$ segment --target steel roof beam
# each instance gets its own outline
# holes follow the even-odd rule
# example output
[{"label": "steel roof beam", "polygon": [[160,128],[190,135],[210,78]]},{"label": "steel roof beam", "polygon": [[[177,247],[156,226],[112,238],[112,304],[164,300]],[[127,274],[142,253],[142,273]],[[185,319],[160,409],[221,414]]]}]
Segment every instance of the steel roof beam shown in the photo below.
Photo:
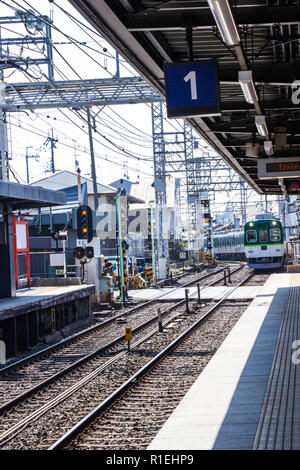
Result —
[{"label": "steel roof beam", "polygon": [[[240,119],[235,119],[228,123],[213,123],[211,126],[211,130],[215,133],[220,133],[245,134],[257,133],[257,130],[254,124],[249,120],[244,117]],[[288,136],[296,136],[300,135],[300,122],[296,120],[292,121],[284,122],[284,127],[286,127]],[[279,126],[278,122],[281,122],[279,117],[278,121],[274,118],[269,120],[269,125],[270,133],[274,133],[274,127]]]},{"label": "steel roof beam", "polygon": [[[272,100],[262,101],[262,108],[265,110],[276,110],[280,111],[284,110],[295,111],[300,109],[300,105],[294,105],[290,98],[280,98],[276,100]],[[222,112],[241,112],[246,111],[251,112],[255,112],[254,108],[245,102],[239,101],[222,101],[221,106]]]},{"label": "steel roof beam", "polygon": [[[300,61],[296,61],[293,63],[270,63],[267,68],[265,65],[255,65],[251,68],[253,80],[256,84],[267,84],[271,86],[291,86],[295,80],[300,79]],[[239,83],[238,78],[238,73],[240,69],[238,66],[230,65],[221,65],[219,72],[220,83],[229,84],[235,84]]]},{"label": "steel roof beam", "polygon": [[7,111],[16,111],[23,109],[74,107],[98,106],[120,104],[127,104],[163,101],[160,95],[153,90],[145,80],[139,77],[129,77],[127,78],[95,79],[89,80],[65,81],[53,81],[33,83],[6,83],[6,100],[5,104],[1,104],[2,108]]},{"label": "steel roof beam", "polygon": [[[223,143],[226,148],[229,147],[245,147],[247,142],[248,142],[249,138],[244,138],[246,139],[239,138],[241,139],[229,139]],[[296,153],[299,153],[300,155],[300,137],[296,136],[298,137],[294,137],[288,138],[287,145],[287,147],[284,147],[283,153],[290,151],[289,146],[297,146],[299,147],[299,151]],[[260,141],[261,144],[263,144],[263,141]]]},{"label": "steel roof beam", "polygon": [[[132,32],[158,31],[171,30],[183,30],[188,26],[197,29],[202,29],[215,26],[215,21],[208,7],[200,12],[196,10],[195,11],[169,12],[156,14],[157,12],[150,11],[139,13],[131,13],[127,14],[124,22],[128,30]],[[256,6],[255,8],[249,7],[237,8],[236,22],[238,25],[259,26],[272,26],[278,23],[282,25],[289,24],[287,25],[299,24],[300,20],[300,10],[299,6],[277,6],[273,7],[263,6]]]}]

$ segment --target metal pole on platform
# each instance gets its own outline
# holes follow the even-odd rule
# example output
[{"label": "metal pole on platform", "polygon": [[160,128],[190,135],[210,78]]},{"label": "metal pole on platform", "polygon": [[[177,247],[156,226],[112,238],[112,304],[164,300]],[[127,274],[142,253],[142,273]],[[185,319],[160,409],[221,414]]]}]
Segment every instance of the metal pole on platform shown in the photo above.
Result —
[{"label": "metal pole on platform", "polygon": [[225,267],[224,272],[224,285],[227,286],[227,270]]},{"label": "metal pole on platform", "polygon": [[201,284],[197,283],[197,286],[198,300],[199,305],[201,302],[200,289],[200,285]]},{"label": "metal pole on platform", "polygon": [[64,262],[64,278],[68,277],[67,276],[67,269],[66,252],[66,241],[64,240],[62,240],[63,246]]},{"label": "metal pole on platform", "polygon": [[[4,71],[4,65],[5,61],[4,60],[0,60],[0,179],[4,180],[8,180],[8,140],[7,133],[6,114],[1,106],[1,102],[5,103],[5,94]],[[3,54],[2,46],[1,27],[0,28],[0,59],[3,59],[4,59]]]},{"label": "metal pole on platform", "polygon": [[231,277],[230,266],[227,267],[228,275],[228,282],[231,283]]},{"label": "metal pole on platform", "polygon": [[119,268],[120,289],[120,302],[124,301],[125,295],[124,271],[123,255],[122,244],[122,234],[121,217],[120,202],[120,198],[119,195],[116,199],[117,213],[118,235],[118,246],[119,264],[120,270]]},{"label": "metal pole on platform", "polygon": [[158,320],[159,330],[160,333],[163,333],[162,319],[161,316],[161,309],[159,306],[157,309]]},{"label": "metal pole on platform", "polygon": [[189,305],[189,298],[188,300],[189,289],[185,289],[185,296],[186,310],[186,314],[190,314]]}]

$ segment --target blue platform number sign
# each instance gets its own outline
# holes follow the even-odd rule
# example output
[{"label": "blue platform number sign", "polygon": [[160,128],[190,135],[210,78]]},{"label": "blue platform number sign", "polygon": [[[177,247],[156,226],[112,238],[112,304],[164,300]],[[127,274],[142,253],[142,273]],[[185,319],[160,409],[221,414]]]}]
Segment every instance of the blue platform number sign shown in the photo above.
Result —
[{"label": "blue platform number sign", "polygon": [[165,65],[165,77],[167,105],[167,112],[168,118],[174,118],[194,116],[211,116],[220,114],[220,99],[218,75],[218,65],[216,61],[210,60],[211,61],[188,62],[174,63]]}]

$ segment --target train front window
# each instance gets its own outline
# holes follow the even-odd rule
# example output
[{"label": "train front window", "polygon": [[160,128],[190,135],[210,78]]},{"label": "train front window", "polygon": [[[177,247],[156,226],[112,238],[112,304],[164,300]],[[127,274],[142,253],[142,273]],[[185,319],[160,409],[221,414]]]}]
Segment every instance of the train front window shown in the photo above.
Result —
[{"label": "train front window", "polygon": [[270,230],[270,240],[273,242],[277,242],[275,241],[279,242],[281,240],[281,236],[280,229],[278,228],[273,228],[271,229]]},{"label": "train front window", "polygon": [[257,235],[256,230],[247,230],[246,234],[247,240],[247,242],[251,242],[253,243],[257,241]]},{"label": "train front window", "polygon": [[268,231],[265,229],[260,229],[259,232],[259,239],[260,243],[267,243],[268,241]]}]

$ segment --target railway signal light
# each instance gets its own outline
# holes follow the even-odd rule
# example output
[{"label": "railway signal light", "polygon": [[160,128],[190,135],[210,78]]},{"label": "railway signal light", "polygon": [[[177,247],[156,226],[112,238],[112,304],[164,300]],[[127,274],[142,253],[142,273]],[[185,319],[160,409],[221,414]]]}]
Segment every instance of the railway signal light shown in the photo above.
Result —
[{"label": "railway signal light", "polygon": [[60,240],[59,239],[59,231],[58,229],[54,229],[54,230],[51,235],[52,239],[56,241]]},{"label": "railway signal light", "polygon": [[294,192],[298,191],[299,193],[300,188],[300,184],[298,180],[294,180],[289,182],[288,181],[287,188],[289,191],[296,191]]},{"label": "railway signal light", "polygon": [[93,229],[92,224],[92,211],[90,207],[86,205],[81,205],[77,210],[77,238],[87,240],[87,243],[91,241],[93,237],[93,232],[92,234]]},{"label": "railway signal light", "polygon": [[51,235],[52,239],[56,241],[56,242],[60,241],[65,242],[67,241],[67,231],[62,231],[56,228],[55,228]]},{"label": "railway signal light", "polygon": [[75,258],[80,259],[81,259],[85,257],[89,259],[92,259],[94,256],[94,248],[90,246],[84,248],[80,246],[79,246],[75,248],[73,252]]},{"label": "railway signal light", "polygon": [[202,205],[206,208],[210,207],[209,206],[209,200],[206,199],[204,200],[205,199],[201,200],[201,205]]},{"label": "railway signal light", "polygon": [[91,259],[94,257],[94,248],[91,246],[89,246],[85,248],[85,254],[86,258]]},{"label": "railway signal light", "polygon": [[148,229],[147,233],[148,235],[148,239],[151,239],[152,235],[152,233],[151,220],[148,220]]},{"label": "railway signal light", "polygon": [[123,239],[122,242],[122,247],[123,251],[128,250],[129,246],[129,245],[125,239]]},{"label": "railway signal light", "polygon": [[84,258],[85,252],[84,248],[79,246],[80,247],[76,247],[73,252],[75,258],[80,259]]}]

